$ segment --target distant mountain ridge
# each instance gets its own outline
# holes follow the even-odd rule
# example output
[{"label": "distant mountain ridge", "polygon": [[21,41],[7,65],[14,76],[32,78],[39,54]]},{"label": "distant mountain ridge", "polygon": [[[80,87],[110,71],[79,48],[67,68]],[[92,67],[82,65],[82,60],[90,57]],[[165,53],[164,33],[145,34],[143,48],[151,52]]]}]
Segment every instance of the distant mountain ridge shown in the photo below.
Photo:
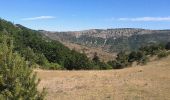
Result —
[{"label": "distant mountain ridge", "polygon": [[154,43],[162,43],[162,44],[166,43],[170,41],[170,30],[150,30],[146,29],[130,28],[119,28],[115,29],[94,29],[82,31],[78,31],[60,32],[56,32],[40,31],[46,36],[47,36],[52,39],[61,41],[62,42],[70,42],[86,46],[91,47],[97,47],[101,48],[105,51],[112,52],[117,52],[127,50],[127,51],[132,50],[136,50],[140,47],[144,45],[148,45]]}]

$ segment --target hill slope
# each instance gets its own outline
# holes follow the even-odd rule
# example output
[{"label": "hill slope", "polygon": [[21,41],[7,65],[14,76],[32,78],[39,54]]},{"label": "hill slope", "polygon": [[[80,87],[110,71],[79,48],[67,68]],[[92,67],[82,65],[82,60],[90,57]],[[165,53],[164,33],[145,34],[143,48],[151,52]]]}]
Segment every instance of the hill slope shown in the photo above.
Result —
[{"label": "hill slope", "polygon": [[21,25],[15,24],[12,23],[2,19],[0,19],[0,38],[3,38],[3,35],[6,35],[12,39],[14,43],[14,48],[16,53],[17,52],[28,61],[29,61],[29,64],[33,64],[35,63],[43,67],[43,68],[52,69],[86,69],[90,66],[91,62],[90,61],[85,54],[79,53],[73,50],[71,50],[58,41],[56,40],[52,40],[47,37],[44,36],[39,32],[35,30],[29,29]]},{"label": "hill slope", "polygon": [[84,45],[90,47],[94,47],[103,49],[104,51],[113,52],[119,52],[123,50],[136,50],[140,47],[147,44],[158,43],[166,43],[170,41],[170,30],[147,30],[143,29],[127,28],[122,28],[118,29],[109,29],[105,30],[99,29],[95,29],[82,31],[68,32],[51,32],[41,31],[43,34],[55,40],[60,40],[61,42],[65,42],[67,41],[78,44]]},{"label": "hill slope", "polygon": [[57,99],[58,100],[69,100],[73,98],[75,99],[73,100],[81,100],[79,99],[88,100],[126,100],[142,100],[140,99],[147,100],[168,100],[170,97],[169,93],[170,93],[170,61],[169,63],[170,57],[167,57],[167,58],[156,61],[151,62],[144,66],[137,66],[132,68],[128,68],[120,70],[100,71],[50,71],[36,70],[37,73],[38,71],[38,75],[42,80],[39,86],[40,90],[43,86],[47,87],[48,94],[47,99],[53,100]]}]

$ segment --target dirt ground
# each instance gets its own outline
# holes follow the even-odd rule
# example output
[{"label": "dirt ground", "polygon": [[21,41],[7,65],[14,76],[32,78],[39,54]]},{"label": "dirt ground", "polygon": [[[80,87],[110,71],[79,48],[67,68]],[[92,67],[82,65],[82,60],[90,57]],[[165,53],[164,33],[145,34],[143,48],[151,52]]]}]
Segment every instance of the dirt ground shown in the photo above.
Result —
[{"label": "dirt ground", "polygon": [[46,98],[48,100],[170,100],[170,57],[157,61],[155,61],[151,62],[144,66],[137,66],[129,68],[118,70],[96,71],[57,71],[39,70],[35,70],[38,74],[38,76],[41,80],[39,87],[40,91],[44,86],[47,90],[48,94]]}]

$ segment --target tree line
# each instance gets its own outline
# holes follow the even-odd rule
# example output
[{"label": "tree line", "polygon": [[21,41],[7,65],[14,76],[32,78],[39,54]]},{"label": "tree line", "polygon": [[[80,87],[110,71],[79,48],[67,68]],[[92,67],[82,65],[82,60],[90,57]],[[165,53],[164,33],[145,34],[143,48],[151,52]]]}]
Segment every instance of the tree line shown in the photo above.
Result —
[{"label": "tree line", "polygon": [[0,22],[0,36],[6,35],[13,38],[14,44],[14,51],[18,52],[21,56],[25,58],[25,60],[29,61],[29,64],[32,65],[36,64],[40,65],[41,68],[46,69],[86,69],[90,69],[89,66],[91,67],[91,63],[92,63],[90,60],[85,54],[77,52],[66,47],[64,45],[57,41],[52,40],[44,36],[39,32],[34,30],[29,29],[20,25],[15,25],[12,23],[1,19]]},{"label": "tree line", "polygon": [[145,46],[142,47],[135,51],[127,52],[122,50],[119,54],[118,52],[116,59],[112,59],[108,62],[107,63],[100,60],[96,52],[92,60],[87,57],[84,53],[80,53],[74,50],[71,50],[59,42],[55,40],[52,40],[47,37],[43,35],[38,31],[32,30],[25,27],[21,25],[15,25],[12,23],[1,19],[0,22],[0,36],[6,35],[7,36],[11,37],[14,42],[14,51],[21,55],[27,61],[28,61],[29,65],[33,65],[37,64],[40,68],[45,69],[50,69],[55,70],[59,69],[64,70],[62,69],[73,70],[82,70],[98,69],[102,70],[109,69],[118,69],[123,68],[129,66],[134,62],[136,62],[139,64],[144,64],[148,62],[150,56],[156,55],[159,57],[163,57],[167,55],[168,55],[166,51],[168,47],[170,47],[168,43],[165,47],[165,45],[157,44],[152,44]]},{"label": "tree line", "polygon": [[164,44],[152,44],[145,46],[140,47],[139,50],[129,52],[121,51],[121,52],[117,54],[117,56],[115,60],[112,60],[108,62],[107,63],[112,66],[113,69],[119,69],[127,67],[130,67],[135,61],[138,64],[142,64],[142,65],[147,63],[151,57],[155,56],[159,59],[165,57],[166,57],[170,54],[169,49],[170,51],[170,41],[169,43],[162,45]]}]

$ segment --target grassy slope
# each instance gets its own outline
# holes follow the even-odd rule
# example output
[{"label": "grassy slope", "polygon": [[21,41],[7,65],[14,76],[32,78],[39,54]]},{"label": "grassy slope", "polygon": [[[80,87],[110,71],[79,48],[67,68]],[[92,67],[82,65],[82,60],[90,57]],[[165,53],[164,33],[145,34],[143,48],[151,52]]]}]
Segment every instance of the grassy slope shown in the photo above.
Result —
[{"label": "grassy slope", "polygon": [[94,47],[96,48],[90,47],[89,47],[81,45],[68,42],[60,42],[62,43],[67,47],[71,49],[71,50],[74,49],[78,52],[84,53],[83,52],[88,56],[88,58],[92,59],[95,53],[95,51],[98,55],[101,61],[105,61],[106,62],[112,60],[116,58],[116,53],[109,53],[105,51],[100,48]]},{"label": "grassy slope", "polygon": [[48,92],[47,99],[52,100],[139,100],[143,99],[148,100],[168,100],[170,97],[169,93],[170,93],[170,62],[170,57],[157,61],[154,61],[147,64],[149,65],[135,67],[131,68],[128,68],[120,70],[100,71],[47,71],[37,70],[38,74],[38,75],[42,80],[39,86],[40,90],[44,85],[46,87]]}]

